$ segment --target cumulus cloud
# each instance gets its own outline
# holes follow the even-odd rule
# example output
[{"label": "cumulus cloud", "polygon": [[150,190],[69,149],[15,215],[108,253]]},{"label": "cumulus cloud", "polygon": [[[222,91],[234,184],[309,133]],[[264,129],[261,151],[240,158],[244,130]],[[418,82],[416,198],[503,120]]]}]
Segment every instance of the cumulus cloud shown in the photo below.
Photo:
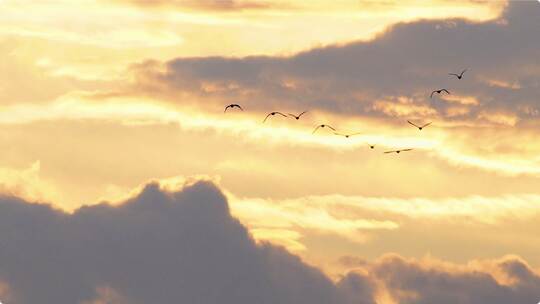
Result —
[{"label": "cumulus cloud", "polygon": [[102,303],[132,304],[143,303],[295,303],[370,304],[381,303],[381,295],[387,295],[399,303],[458,303],[471,304],[534,303],[540,295],[540,276],[518,257],[508,257],[493,261],[479,261],[465,265],[457,265],[429,259],[421,260],[408,260],[396,255],[385,256],[373,262],[352,256],[344,257],[339,261],[349,269],[354,269],[334,283],[316,268],[306,265],[297,257],[278,247],[266,243],[256,244],[244,226],[230,215],[227,201],[218,188],[209,182],[199,181],[175,192],[164,191],[157,183],[149,184],[136,196],[119,205],[102,204],[83,207],[69,214],[47,205],[31,203],[15,197],[0,196],[0,299],[9,303],[93,304]]},{"label": "cumulus cloud", "polygon": [[[343,256],[339,262],[345,266],[357,269],[350,272],[341,280],[340,285],[346,285],[350,288],[357,288],[366,292],[376,289],[379,299],[384,298],[383,302],[378,303],[425,304],[431,303],[450,304],[456,303],[471,304],[536,303],[540,297],[540,275],[532,270],[526,262],[515,256],[509,256],[495,260],[480,260],[472,261],[464,265],[455,264],[431,258],[418,259],[407,259],[395,254],[388,254],[371,263],[361,258],[350,256]],[[366,286],[378,286],[369,288]]]},{"label": "cumulus cloud", "polygon": [[[392,117],[404,112],[417,117],[438,117],[457,120],[478,118],[490,123],[499,123],[486,118],[495,116],[514,117],[524,119],[536,117],[537,97],[540,90],[538,79],[540,68],[535,59],[540,56],[540,39],[533,39],[538,36],[540,4],[532,2],[511,2],[501,16],[495,20],[479,23],[458,19],[430,21],[419,21],[395,25],[373,40],[314,49],[288,57],[256,56],[241,58],[213,57],[189,58],[178,58],[165,63],[147,62],[134,67],[136,74],[149,91],[158,91],[188,92],[206,100],[234,99],[239,100],[253,109],[268,109],[271,105],[302,109],[307,107],[336,113]],[[429,93],[438,87],[446,87],[466,101],[475,99],[474,103],[464,102],[460,111],[451,110],[457,101],[438,97],[430,100]],[[458,72],[464,68],[470,68],[462,81],[449,76],[449,72]],[[389,102],[412,109],[388,110]],[[398,103],[405,99],[408,103]]]},{"label": "cumulus cloud", "polygon": [[0,288],[4,302],[12,303],[97,303],[113,299],[121,303],[345,303],[339,289],[317,269],[307,266],[297,257],[269,244],[256,245],[243,225],[230,216],[226,199],[216,187],[206,182],[199,182],[178,192],[162,191],[157,184],[150,184],[137,196],[118,206],[103,204],[78,209],[71,215],[46,205],[34,204],[12,197],[0,197],[0,279],[7,288]]},{"label": "cumulus cloud", "polygon": [[[473,264],[463,268],[450,264],[431,264],[427,262],[408,260],[398,256],[387,256],[374,265],[372,270],[377,279],[382,281],[393,298],[399,303],[406,304],[410,303],[421,304],[433,303],[448,304],[452,303],[475,304],[537,303],[540,298],[540,276],[532,271],[526,263],[516,257],[510,257],[492,262],[491,269],[487,266],[482,269],[478,269]],[[504,282],[502,278],[497,278],[495,272],[511,278],[511,282]]]}]

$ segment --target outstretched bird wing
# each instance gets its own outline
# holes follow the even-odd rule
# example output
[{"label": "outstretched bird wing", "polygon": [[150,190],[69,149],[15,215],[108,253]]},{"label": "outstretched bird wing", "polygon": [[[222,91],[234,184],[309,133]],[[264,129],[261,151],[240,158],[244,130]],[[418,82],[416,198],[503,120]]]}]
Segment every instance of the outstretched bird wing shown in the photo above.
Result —
[{"label": "outstretched bird wing", "polygon": [[464,69],[461,73],[460,76],[461,78],[463,75],[467,70],[468,69]]},{"label": "outstretched bird wing", "polygon": [[229,108],[231,107],[231,105],[228,105],[225,107],[224,114],[228,109]]},{"label": "outstretched bird wing", "polygon": [[317,126],[313,131],[312,134],[313,134],[320,128],[324,126],[325,125],[321,125]]},{"label": "outstretched bird wing", "polygon": [[430,125],[431,124],[433,123],[431,122],[425,124],[421,127],[424,128]]},{"label": "outstretched bird wing", "polygon": [[433,91],[432,91],[430,95],[430,98],[432,98],[434,93],[438,92],[437,91],[437,90]]},{"label": "outstretched bird wing", "polygon": [[325,126],[334,131],[336,131],[336,129],[329,125],[325,125]]},{"label": "outstretched bird wing", "polygon": [[278,114],[284,117],[286,117],[288,116],[280,112],[273,112],[274,114]]},{"label": "outstretched bird wing", "polygon": [[397,153],[397,150],[393,150],[391,151],[387,151],[383,152],[386,154],[391,153]]},{"label": "outstretched bird wing", "polygon": [[408,123],[418,128],[419,128],[419,126],[411,122],[412,121],[407,120]]},{"label": "outstretched bird wing", "polygon": [[304,111],[297,116],[300,117],[308,112],[309,111]]},{"label": "outstretched bird wing", "polygon": [[263,124],[267,119],[268,117],[272,115],[272,113],[269,113],[265,118],[263,121]]},{"label": "outstretched bird wing", "polygon": [[408,149],[403,149],[398,151],[404,152],[405,151],[410,151],[414,149],[410,148]]},{"label": "outstretched bird wing", "polygon": [[450,94],[450,92],[449,91],[445,89],[441,89],[442,92],[447,92],[445,93]]},{"label": "outstretched bird wing", "polygon": [[237,107],[242,111],[244,111],[242,107],[240,105],[236,104],[234,105],[232,105]]}]

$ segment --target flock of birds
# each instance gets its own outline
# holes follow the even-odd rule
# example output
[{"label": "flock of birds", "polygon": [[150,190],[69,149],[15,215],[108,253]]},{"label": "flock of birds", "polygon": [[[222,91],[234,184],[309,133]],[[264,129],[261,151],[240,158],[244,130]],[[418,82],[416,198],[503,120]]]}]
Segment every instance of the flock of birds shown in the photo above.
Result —
[{"label": "flock of birds", "polygon": [[[290,113],[283,113],[278,111],[274,111],[267,114],[263,121],[264,124],[270,117],[278,115],[287,118],[293,118],[298,120],[309,111],[303,111],[297,115]],[[334,134],[338,136],[342,136],[346,138],[357,135],[362,133],[342,133],[338,132],[335,128],[328,124],[319,124],[313,130],[312,134],[315,134],[319,129],[323,128],[327,128],[333,131]],[[415,127],[420,131],[433,123],[429,122],[422,125],[417,124],[408,120],[407,121],[409,124]],[[441,94],[445,93],[450,96],[450,91],[444,88],[440,88],[442,89],[435,90],[431,92],[430,97],[432,99],[434,94]],[[236,108],[242,111],[244,111],[243,107],[238,104],[230,104],[225,107],[224,113],[226,113],[228,109],[232,109]],[[394,153],[398,154],[402,152],[405,152],[413,150],[411,147],[406,149],[401,149],[386,151],[384,152],[385,154]],[[468,69],[464,69],[460,74],[453,73],[449,73],[449,75],[455,76],[458,80],[462,79],[464,74]],[[375,145],[367,143],[370,149],[374,149]]]}]

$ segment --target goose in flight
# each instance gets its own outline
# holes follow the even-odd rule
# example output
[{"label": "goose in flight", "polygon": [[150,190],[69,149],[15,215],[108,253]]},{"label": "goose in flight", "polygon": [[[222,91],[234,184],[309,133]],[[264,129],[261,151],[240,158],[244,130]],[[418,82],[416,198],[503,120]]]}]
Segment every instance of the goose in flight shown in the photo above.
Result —
[{"label": "goose in flight", "polygon": [[236,104],[230,104],[226,106],[224,112],[224,113],[227,112],[227,111],[230,107],[231,109],[237,107],[235,108],[239,108],[242,112],[243,110],[243,109],[240,105]]},{"label": "goose in flight", "polygon": [[336,131],[336,129],[329,125],[325,124],[320,124],[322,125],[318,125],[313,131],[312,134],[314,134],[319,128],[323,128],[327,127],[332,130],[335,131]]},{"label": "goose in flight", "polygon": [[278,114],[284,117],[286,117],[288,116],[280,112],[275,111],[270,113],[265,117],[264,121],[263,119],[263,123],[269,118],[267,117],[274,116],[277,114]]},{"label": "goose in flight", "polygon": [[309,111],[305,111],[301,113],[299,115],[295,115],[290,113],[288,113],[288,116],[290,116],[296,119],[297,120],[299,120],[301,116],[307,113]]},{"label": "goose in flight", "polygon": [[346,138],[348,138],[352,136],[362,134],[360,133],[355,133],[345,134],[337,132],[334,132],[335,135],[342,136]]},{"label": "goose in flight", "polygon": [[408,120],[407,121],[408,123],[414,126],[420,130],[421,130],[426,127],[430,125],[431,124],[433,123],[431,122],[427,123],[421,126],[417,125],[412,122]]},{"label": "goose in flight", "polygon": [[460,80],[461,80],[463,76],[463,75],[467,70],[468,69],[464,69],[460,74],[450,73],[448,74],[451,75],[455,76]]},{"label": "goose in flight", "polygon": [[432,98],[434,93],[441,94],[443,92],[447,92],[445,93],[450,94],[450,92],[446,89],[438,89],[440,90],[436,90],[432,91],[431,96],[430,94],[430,98]]},{"label": "goose in flight", "polygon": [[394,153],[399,154],[399,153],[413,150],[414,149],[402,149],[398,150],[386,151],[383,153],[387,154],[390,153]]}]

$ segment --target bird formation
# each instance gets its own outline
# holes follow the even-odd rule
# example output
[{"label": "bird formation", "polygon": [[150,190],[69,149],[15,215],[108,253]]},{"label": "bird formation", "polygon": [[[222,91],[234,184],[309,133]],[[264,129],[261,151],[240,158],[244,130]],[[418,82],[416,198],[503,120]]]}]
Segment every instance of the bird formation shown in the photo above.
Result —
[{"label": "bird formation", "polygon": [[[328,124],[318,124],[311,133],[314,134],[320,129],[326,128],[332,130],[334,135],[341,136],[347,138],[357,135],[362,133],[344,133],[338,132],[335,128]],[[287,118],[289,117],[298,120],[309,111],[304,111],[297,115],[289,113],[285,114],[278,111],[274,111],[267,114],[263,121],[264,124],[268,118],[278,115]],[[420,125],[409,120],[407,120],[408,123],[416,128],[420,131],[433,123],[431,122],[426,123]],[[440,94],[445,93],[450,96],[450,91],[444,88],[440,88],[431,92],[430,97],[432,99],[434,94]],[[383,153],[388,154],[394,153],[399,154],[402,152],[412,151],[414,148],[408,148],[404,149],[399,149],[387,151]],[[242,111],[245,110],[238,104],[230,104],[225,107],[224,113],[229,109],[237,108]],[[460,74],[452,73],[448,73],[449,75],[454,76],[460,81],[463,77],[463,76],[467,69],[463,69]],[[375,149],[375,145],[367,143],[368,147],[371,149]]]}]

